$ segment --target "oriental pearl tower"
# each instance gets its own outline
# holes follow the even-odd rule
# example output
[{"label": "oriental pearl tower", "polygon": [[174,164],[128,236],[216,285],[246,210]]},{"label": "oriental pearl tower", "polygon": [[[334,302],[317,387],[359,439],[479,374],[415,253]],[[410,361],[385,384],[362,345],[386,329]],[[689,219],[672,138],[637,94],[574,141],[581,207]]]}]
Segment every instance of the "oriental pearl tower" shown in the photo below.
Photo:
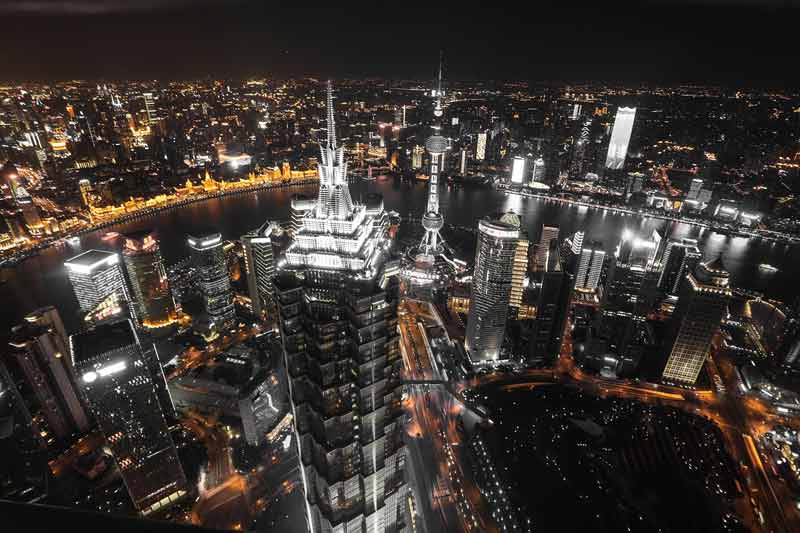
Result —
[{"label": "oriental pearl tower", "polygon": [[434,109],[434,121],[432,127],[432,135],[425,140],[425,147],[431,157],[430,170],[429,195],[426,209],[421,222],[425,233],[418,248],[416,259],[417,264],[427,264],[432,267],[438,258],[443,258],[447,263],[453,263],[445,255],[445,244],[440,234],[444,221],[443,217],[439,211],[439,203],[438,186],[439,172],[442,166],[443,157],[449,146],[448,140],[440,134],[441,130],[442,104],[442,62],[440,57],[437,88],[435,93],[436,101]]}]

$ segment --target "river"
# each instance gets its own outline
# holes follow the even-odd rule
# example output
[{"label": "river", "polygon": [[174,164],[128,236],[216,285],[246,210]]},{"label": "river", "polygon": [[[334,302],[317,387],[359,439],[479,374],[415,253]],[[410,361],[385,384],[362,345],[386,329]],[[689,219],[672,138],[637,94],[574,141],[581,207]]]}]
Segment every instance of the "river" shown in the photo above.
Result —
[{"label": "river", "polygon": [[[561,238],[579,230],[586,231],[586,239],[602,241],[608,251],[612,251],[625,228],[649,234],[654,228],[673,237],[691,237],[700,240],[705,259],[721,255],[731,273],[733,286],[755,290],[793,304],[800,294],[800,284],[794,276],[800,273],[800,246],[722,235],[700,227],[633,215],[616,214],[594,208],[573,206],[541,199],[524,197],[491,189],[455,186],[442,188],[440,196],[441,209],[447,223],[472,226],[482,216],[503,210],[513,210],[520,215],[532,239],[538,239],[542,223],[555,224],[561,228]],[[265,190],[215,198],[160,212],[149,217],[112,226],[84,235],[77,246],[50,247],[3,274],[9,280],[0,286],[0,341],[6,337],[11,326],[19,322],[26,313],[42,305],[52,304],[60,310],[68,330],[78,327],[77,315],[78,307],[71,290],[63,264],[65,259],[91,248],[110,248],[100,237],[111,230],[122,233],[149,228],[157,229],[164,258],[168,265],[186,256],[185,234],[193,228],[210,225],[217,226],[225,239],[237,238],[267,220],[288,219],[290,198],[295,193],[316,194],[315,185]],[[357,201],[368,192],[382,193],[387,210],[397,210],[401,215],[420,214],[426,203],[427,184],[402,182],[384,176],[372,182],[356,181],[351,184],[352,197]],[[764,261],[781,269],[776,274],[765,274],[757,266]]]}]

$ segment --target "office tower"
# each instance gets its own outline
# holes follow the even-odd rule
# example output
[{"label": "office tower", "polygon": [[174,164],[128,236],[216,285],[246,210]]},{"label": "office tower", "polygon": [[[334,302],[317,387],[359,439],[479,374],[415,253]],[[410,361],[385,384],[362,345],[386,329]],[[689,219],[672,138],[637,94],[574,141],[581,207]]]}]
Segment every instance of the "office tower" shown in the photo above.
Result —
[{"label": "office tower", "polygon": [[583,231],[576,231],[573,235],[571,242],[571,250],[573,254],[578,255],[581,253],[583,246],[583,242],[585,234]]},{"label": "office tower", "polygon": [[121,312],[126,310],[130,299],[118,253],[96,250],[90,250],[69,259],[64,263],[76,298],[83,313],[90,314],[96,319],[101,319]]},{"label": "office tower", "polygon": [[316,204],[316,200],[303,195],[298,194],[292,196],[290,206],[290,222],[289,235],[294,236],[302,225],[303,218],[309,211],[313,210]]},{"label": "office tower", "polygon": [[666,246],[664,254],[661,262],[661,272],[657,287],[668,294],[677,295],[679,291],[681,283],[688,273],[692,271],[700,260],[701,256],[697,241],[693,239],[682,239],[678,241],[669,241]]},{"label": "office tower", "polygon": [[267,221],[258,229],[243,236],[241,240],[243,246],[248,286],[248,291],[251,301],[254,315],[260,318],[273,315],[274,300],[273,279],[275,273],[272,241],[271,236],[276,227],[274,223]]},{"label": "office tower", "polygon": [[476,160],[481,161],[485,160],[486,155],[487,137],[487,132],[480,132],[477,137],[476,150]]},{"label": "office tower", "polygon": [[572,149],[572,157],[570,163],[568,172],[570,177],[576,179],[584,179],[587,173],[594,170],[590,164],[591,149],[590,145],[592,121],[588,119],[582,123],[575,142]]},{"label": "office tower", "polygon": [[132,317],[136,325],[150,330],[158,330],[174,324],[177,319],[176,307],[169,284],[156,235],[150,230],[125,234],[122,253],[123,261],[131,288],[132,306]]},{"label": "office tower", "polygon": [[463,176],[466,175],[467,169],[467,152],[466,148],[461,148],[459,155],[459,174]]},{"label": "office tower", "polygon": [[575,288],[591,291],[597,290],[599,285],[604,265],[606,253],[601,242],[592,241],[583,244],[580,254],[580,258],[578,264]]},{"label": "office tower", "polygon": [[727,304],[732,294],[729,284],[729,275],[720,258],[713,261],[699,264],[686,277],[682,283],[678,303],[671,322],[671,350],[662,376],[664,380],[695,384],[708,353],[712,339],[718,331],[722,321],[727,315]]},{"label": "office tower", "polygon": [[34,418],[43,420],[46,427],[37,428],[41,435],[47,434],[46,439],[62,440],[74,434],[86,432],[90,425],[87,415],[80,400],[69,359],[66,334],[58,312],[52,306],[37,310],[25,317],[25,322],[12,328],[6,365],[21,396],[27,399],[28,411],[34,414]]},{"label": "office tower", "polygon": [[560,257],[558,241],[554,239],[549,242],[549,251],[542,269],[533,273],[532,284],[537,292],[536,297],[536,315],[532,322],[530,341],[527,358],[529,363],[535,364],[550,363],[557,357],[559,353],[573,286],[573,278],[564,268]]},{"label": "office tower", "polygon": [[415,145],[412,151],[412,165],[413,169],[421,169],[423,165],[423,159],[425,151],[423,147],[419,145]]},{"label": "office tower", "polygon": [[686,198],[694,200],[698,199],[699,193],[702,188],[704,183],[702,179],[694,178],[690,184],[690,188]]},{"label": "office tower", "polygon": [[544,269],[547,263],[547,259],[550,249],[550,243],[553,239],[557,240],[559,236],[559,227],[544,224],[542,228],[539,242],[536,248],[535,257],[534,269]]},{"label": "office tower", "polygon": [[512,283],[510,295],[510,307],[516,310],[520,308],[525,287],[525,283],[528,272],[528,255],[529,243],[526,232],[521,231],[519,240],[518,240],[513,261],[512,277],[511,281]]},{"label": "office tower", "polygon": [[159,402],[153,378],[135,330],[128,319],[112,323],[108,322],[69,337],[73,364],[85,396],[116,463],[135,508],[144,516],[166,508],[188,493],[188,485]]},{"label": "office tower", "polygon": [[534,160],[531,175],[531,183],[543,183],[545,179],[545,175],[546,171],[544,159],[541,157],[539,157]]},{"label": "office tower", "polygon": [[443,113],[442,106],[442,66],[440,60],[438,83],[436,91],[437,96],[434,112],[433,134],[426,139],[425,145],[430,157],[430,170],[429,193],[426,210],[422,218],[422,225],[425,232],[419,247],[419,254],[426,263],[432,264],[437,256],[445,252],[443,240],[440,235],[440,231],[444,224],[444,220],[439,211],[438,175],[444,161],[444,154],[449,148],[447,139],[440,135],[441,126],[440,120]]},{"label": "office tower", "polygon": [[641,319],[647,314],[647,303],[643,289],[648,289],[657,284],[657,268],[656,259],[660,245],[661,237],[655,230],[649,239],[640,237],[626,229],[616,249],[609,281],[606,286],[606,311],[623,314]]},{"label": "office tower", "polygon": [[191,251],[192,261],[197,273],[198,286],[203,302],[203,308],[214,328],[223,329],[230,327],[235,322],[235,310],[231,285],[223,249],[222,237],[219,232],[210,229],[193,233],[186,238]]},{"label": "office tower", "polygon": [[332,89],[328,84],[328,145],[321,147],[320,184],[316,208],[308,212],[283,257],[275,281],[282,346],[290,376],[290,397],[299,441],[303,486],[308,504],[311,531],[401,531],[407,490],[404,480],[405,449],[402,440],[401,380],[402,361],[398,347],[396,301],[379,284],[391,244],[388,215],[380,208],[368,213],[366,207],[352,202],[347,182],[344,149],[336,146]]},{"label": "office tower", "polygon": [[247,387],[241,391],[238,406],[245,438],[250,445],[255,446],[262,444],[268,434],[276,425],[281,417],[287,415],[286,395],[282,375],[278,372],[273,370],[265,375],[259,374],[257,379],[253,379]]},{"label": "office tower", "polygon": [[524,180],[526,161],[524,157],[520,156],[515,156],[512,161],[511,182],[514,184],[521,184]]},{"label": "office tower", "polygon": [[153,95],[150,91],[142,94],[143,96],[148,126],[154,124],[157,120],[156,110]]},{"label": "office tower", "polygon": [[79,182],[79,188],[82,202],[83,206],[87,208],[93,204],[92,196],[94,193],[91,183],[88,179],[81,179]]},{"label": "office tower", "polygon": [[497,219],[485,218],[479,221],[472,290],[465,339],[465,346],[472,361],[476,363],[490,363],[499,360],[504,336],[510,299],[511,283],[521,224],[518,216],[511,211]]},{"label": "office tower", "polygon": [[622,169],[624,165],[627,154],[636,112],[636,108],[619,107],[617,111],[613,127],[605,164],[606,168],[613,169]]},{"label": "office tower", "polygon": [[644,181],[645,175],[641,173],[637,172],[632,172],[627,175],[626,192],[626,199],[629,199],[633,194],[642,192],[643,188]]}]

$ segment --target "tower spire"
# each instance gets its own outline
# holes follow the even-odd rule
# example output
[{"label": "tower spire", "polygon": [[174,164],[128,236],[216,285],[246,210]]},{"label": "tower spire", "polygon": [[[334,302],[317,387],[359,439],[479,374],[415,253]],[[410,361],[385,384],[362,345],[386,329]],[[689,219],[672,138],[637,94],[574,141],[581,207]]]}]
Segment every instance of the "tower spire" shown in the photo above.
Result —
[{"label": "tower spire", "polygon": [[334,123],[333,91],[332,82],[329,78],[327,82],[327,126],[328,148],[335,150],[336,148],[335,121]]},{"label": "tower spire", "polygon": [[440,51],[437,86],[436,93],[437,98],[434,111],[434,115],[439,118],[442,114],[442,81],[443,59],[443,51]]}]

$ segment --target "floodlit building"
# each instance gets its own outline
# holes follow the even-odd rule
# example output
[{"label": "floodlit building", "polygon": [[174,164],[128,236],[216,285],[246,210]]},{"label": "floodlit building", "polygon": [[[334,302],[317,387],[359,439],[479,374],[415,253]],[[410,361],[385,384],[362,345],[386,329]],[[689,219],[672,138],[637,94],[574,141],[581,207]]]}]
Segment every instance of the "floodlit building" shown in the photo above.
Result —
[{"label": "floodlit building", "polygon": [[132,317],[136,325],[151,330],[158,330],[174,324],[177,319],[176,305],[171,291],[158,241],[154,233],[148,230],[125,235],[122,253],[123,260],[130,284],[132,300]]},{"label": "floodlit building", "polygon": [[189,488],[165,419],[159,400],[154,379],[135,330],[128,319],[113,323],[106,323],[70,337],[70,350],[75,371],[89,405],[116,463],[135,508],[143,515],[149,515],[169,507],[188,493]]},{"label": "floodlit building", "polygon": [[500,358],[509,307],[515,256],[516,256],[521,224],[518,216],[511,211],[496,219],[485,218],[479,221],[478,228],[479,232],[476,250],[470,304],[465,339],[465,346],[472,361],[478,364],[495,362]]},{"label": "floodlit building", "polygon": [[707,263],[700,263],[686,277],[681,289],[678,303],[672,318],[672,340],[670,352],[662,377],[666,380],[690,384],[695,383],[705,361],[712,341],[728,311],[727,305],[732,293],[729,284],[729,274],[725,269],[720,258]]},{"label": "floodlit building", "polygon": [[620,107],[617,111],[611,135],[605,166],[610,169],[622,169],[626,159],[634,122],[636,112],[636,108]]},{"label": "floodlit building", "polygon": [[300,449],[303,488],[309,507],[309,525],[312,531],[399,531],[405,527],[404,511],[407,492],[404,477],[405,451],[403,440],[400,373],[402,368],[397,332],[397,299],[380,284],[391,244],[388,215],[380,207],[370,210],[352,200],[346,179],[347,167],[343,148],[336,145],[332,87],[328,84],[328,134],[319,165],[320,185],[316,207],[307,213],[284,256],[279,261],[275,285],[281,338],[289,378],[291,402]]},{"label": "floodlit building", "polygon": [[575,286],[576,289],[583,289],[592,291],[598,288],[603,271],[606,254],[602,242],[592,241],[587,243],[582,243],[580,249]]},{"label": "floodlit building", "polygon": [[526,163],[526,159],[521,156],[515,156],[512,161],[511,182],[514,184],[522,184],[524,180]]},{"label": "floodlit building", "polygon": [[476,160],[481,161],[485,160],[486,155],[487,137],[487,132],[480,132],[477,137],[476,150]]},{"label": "floodlit building", "polygon": [[107,316],[119,313],[126,308],[130,300],[128,290],[118,254],[113,252],[94,250],[90,250],[69,259],[64,263],[74,293],[82,312],[99,316]]},{"label": "floodlit building", "polygon": [[243,246],[248,287],[248,291],[252,304],[253,313],[258,317],[262,318],[271,314],[274,306],[273,283],[273,278],[275,274],[272,234],[276,227],[274,223],[268,221],[258,229],[243,236],[241,240]]},{"label": "floodlit building", "polygon": [[217,328],[228,328],[235,322],[235,311],[232,290],[223,248],[222,237],[220,233],[213,230],[198,231],[187,237],[187,242],[191,251],[193,265],[196,270],[198,287],[203,301],[203,308],[211,323]]},{"label": "floodlit building", "polygon": [[668,294],[677,295],[679,292],[681,284],[688,273],[693,271],[695,267],[701,258],[701,253],[698,247],[697,241],[693,239],[682,239],[678,241],[672,240],[667,243],[661,262],[661,272],[657,287]]},{"label": "floodlit building", "polygon": [[80,398],[69,357],[66,334],[57,310],[52,307],[45,307],[26,316],[23,323],[12,328],[8,351],[3,362],[13,379],[12,385],[16,387],[21,398],[25,398],[28,411],[34,414],[34,419],[43,421],[36,430],[42,435],[59,440],[88,431],[90,423]]},{"label": "floodlit building", "polygon": [[538,245],[536,246],[535,257],[535,269],[544,269],[547,263],[547,257],[550,251],[550,244],[552,240],[557,240],[559,237],[559,227],[544,224],[542,228]]}]

